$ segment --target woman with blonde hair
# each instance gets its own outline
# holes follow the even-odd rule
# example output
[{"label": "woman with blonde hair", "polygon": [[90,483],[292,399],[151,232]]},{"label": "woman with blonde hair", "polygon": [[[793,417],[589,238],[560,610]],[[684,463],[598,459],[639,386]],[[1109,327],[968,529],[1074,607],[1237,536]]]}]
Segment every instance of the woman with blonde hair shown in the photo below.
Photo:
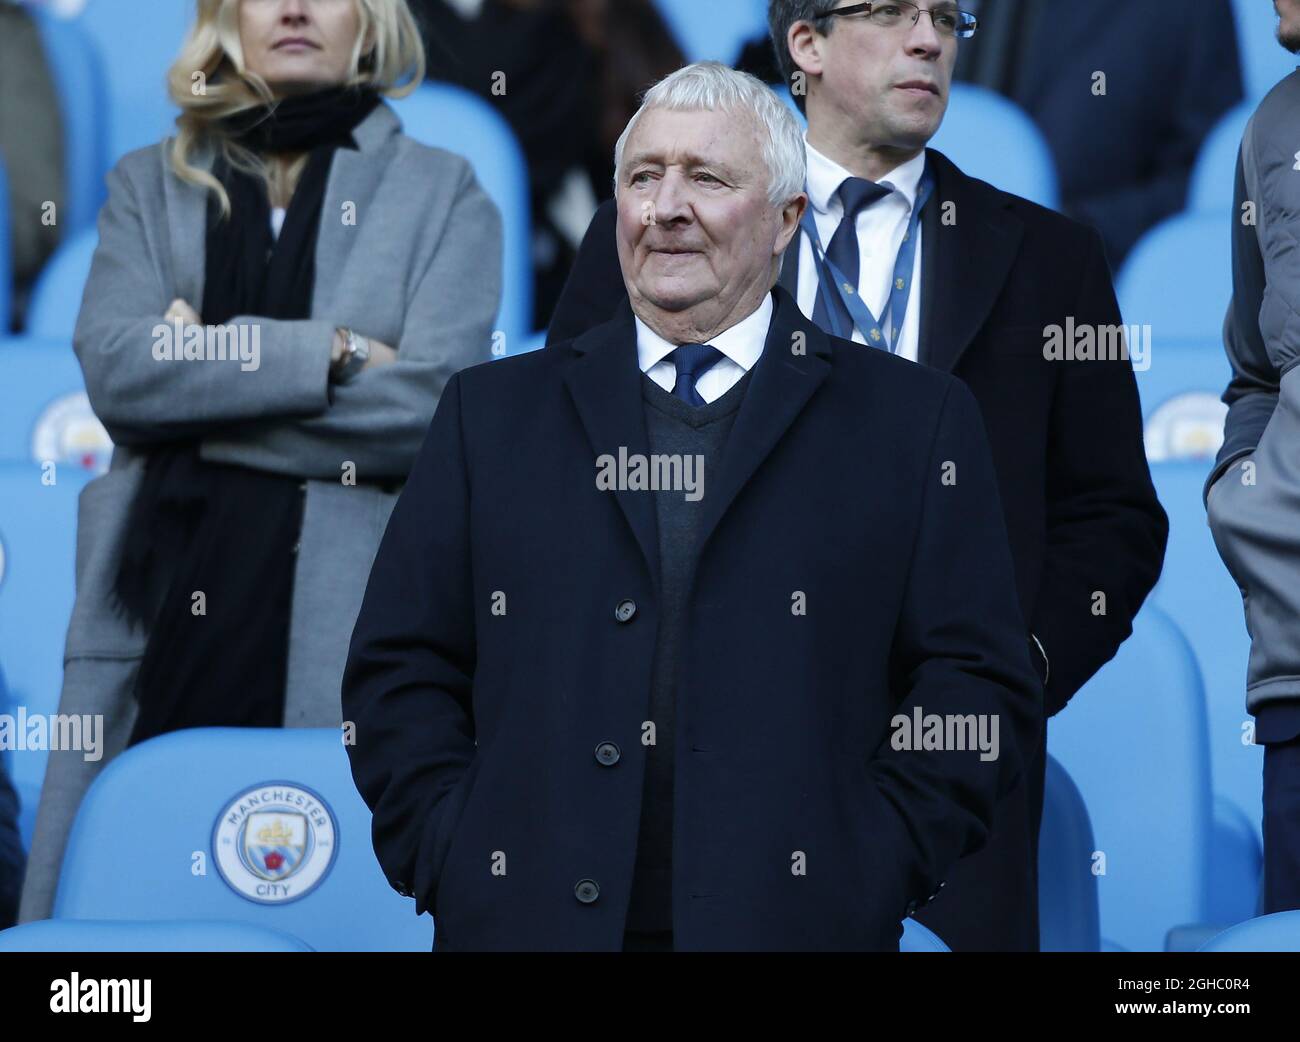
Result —
[{"label": "woman with blonde hair", "polygon": [[114,168],[74,340],[91,404],[116,443],[109,471],[86,486],[79,503],[76,600],[67,639],[60,713],[102,715],[105,739],[98,761],[72,751],[50,752],[20,912],[23,921],[49,916],[67,834],[84,792],[102,766],[128,745],[177,729],[207,726],[340,726],[340,675],[374,553],[447,379],[464,366],[488,359],[500,291],[501,221],[463,158],[413,142],[381,97],[405,94],[423,77],[423,51],[406,0],[199,0],[197,20],[169,76],[170,93],[182,110],[175,138],[127,156]]}]

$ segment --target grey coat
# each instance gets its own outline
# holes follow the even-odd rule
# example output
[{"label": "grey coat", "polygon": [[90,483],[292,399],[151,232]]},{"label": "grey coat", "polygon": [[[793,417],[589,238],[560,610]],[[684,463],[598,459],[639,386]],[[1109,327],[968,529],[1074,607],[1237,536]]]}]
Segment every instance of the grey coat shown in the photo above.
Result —
[{"label": "grey coat", "polygon": [[[1224,343],[1234,375],[1223,397],[1228,406],[1224,443],[1206,485],[1208,521],[1219,552],[1242,593],[1246,624],[1251,640],[1246,682],[1247,710],[1257,717],[1256,742],[1261,744],[1295,735],[1286,705],[1300,699],[1300,458],[1300,256],[1295,247],[1300,228],[1300,181],[1295,176],[1300,129],[1300,71],[1281,80],[1264,99],[1246,126],[1237,161],[1232,244],[1233,296],[1224,323]],[[1246,220],[1245,203],[1254,203],[1254,221]]]},{"label": "grey coat", "polygon": [[[110,598],[129,511],[151,442],[183,435],[201,438],[200,457],[307,479],[291,621],[285,720],[287,726],[340,726],[340,676],[372,561],[392,509],[448,378],[468,365],[488,359],[501,282],[501,218],[464,159],[408,139],[391,107],[380,105],[354,132],[359,149],[337,151],[327,185],[317,248],[311,320],[231,319],[260,325],[260,367],[246,372],[237,361],[158,361],[153,357],[154,329],[174,297],[200,307],[204,283],[205,192],[175,177],[168,164],[169,142],[126,155],[108,177],[109,197],[98,222],[100,238],[73,339],[92,406],[116,443],[109,470],[84,488],[79,501],[75,575],[77,594],[67,637],[60,713],[104,714],[104,756],[93,764],[76,752],[50,752],[20,911],[21,922],[49,916],[66,838],[82,796],[97,773],[125,745],[135,718],[132,687],[149,634],[122,621]],[[399,349],[399,361],[361,373],[350,383],[327,389],[334,327],[347,326]],[[355,464],[356,484],[344,482],[347,463]]]}]

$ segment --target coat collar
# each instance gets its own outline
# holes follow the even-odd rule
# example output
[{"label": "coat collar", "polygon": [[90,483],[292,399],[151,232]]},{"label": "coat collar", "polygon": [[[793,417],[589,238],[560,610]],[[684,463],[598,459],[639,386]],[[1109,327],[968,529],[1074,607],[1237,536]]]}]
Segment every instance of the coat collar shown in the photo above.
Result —
[{"label": "coat collar", "polygon": [[[794,299],[779,286],[773,289],[774,310],[761,357],[752,370],[751,381],[730,434],[719,475],[711,480],[698,533],[697,552],[702,551],[734,500],[780,440],[830,371],[830,339],[800,313]],[[649,455],[634,319],[630,304],[624,299],[614,319],[583,334],[570,344],[572,355],[565,368],[565,380],[595,455],[626,453]],[[616,490],[616,499],[636,538],[656,587],[660,576],[656,514],[653,496],[638,491]]]},{"label": "coat collar", "polygon": [[[366,204],[373,198],[388,164],[376,160],[392,147],[401,130],[401,122],[388,103],[381,102],[353,131],[357,149],[341,148],[336,152],[327,185],[316,251],[317,264],[312,314],[318,314],[318,303],[339,298],[340,276],[355,238],[355,225],[361,222]],[[166,140],[161,150],[174,294],[200,309],[205,279],[205,242],[208,191],[179,179],[170,170],[171,139]],[[195,154],[195,165],[210,171],[215,152],[208,146]],[[349,219],[348,203],[356,210]]]}]

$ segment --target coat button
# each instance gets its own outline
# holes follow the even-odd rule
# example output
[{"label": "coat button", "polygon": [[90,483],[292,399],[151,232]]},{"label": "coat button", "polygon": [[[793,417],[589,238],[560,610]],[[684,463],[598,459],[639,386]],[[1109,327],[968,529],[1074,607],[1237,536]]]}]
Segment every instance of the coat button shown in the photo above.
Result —
[{"label": "coat button", "polygon": [[918,902],[914,899],[908,902],[905,912],[906,917],[912,917],[918,908]]},{"label": "coat button", "polygon": [[619,602],[615,610],[615,617],[618,622],[623,623],[630,622],[636,613],[637,607],[634,601],[630,599],[624,599]]},{"label": "coat button", "polygon": [[612,742],[605,741],[599,744],[595,749],[595,756],[598,762],[604,766],[611,766],[617,763],[622,755],[618,745]]},{"label": "coat button", "polygon": [[599,893],[599,889],[598,885],[594,880],[588,879],[582,879],[575,885],[574,892],[576,897],[581,903],[590,904],[597,900]]}]

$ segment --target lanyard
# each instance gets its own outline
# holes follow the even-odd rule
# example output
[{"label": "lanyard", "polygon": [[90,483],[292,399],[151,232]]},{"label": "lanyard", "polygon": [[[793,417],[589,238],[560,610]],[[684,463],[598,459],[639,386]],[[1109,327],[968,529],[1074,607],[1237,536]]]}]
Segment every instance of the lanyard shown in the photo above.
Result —
[{"label": "lanyard", "polygon": [[[933,177],[927,168],[919,184],[918,195],[896,258],[891,289],[883,318],[889,319],[890,327],[876,319],[859,294],[856,287],[849,282],[838,267],[827,257],[821,243],[811,205],[805,212],[801,225],[811,241],[818,272],[818,293],[837,292],[857,327],[873,346],[881,346],[882,337],[890,351],[896,350],[895,338],[902,330],[909,301],[920,215],[933,190]],[[828,298],[826,308],[832,327],[831,334],[847,339],[851,338],[853,330],[842,331],[838,310]]]}]

